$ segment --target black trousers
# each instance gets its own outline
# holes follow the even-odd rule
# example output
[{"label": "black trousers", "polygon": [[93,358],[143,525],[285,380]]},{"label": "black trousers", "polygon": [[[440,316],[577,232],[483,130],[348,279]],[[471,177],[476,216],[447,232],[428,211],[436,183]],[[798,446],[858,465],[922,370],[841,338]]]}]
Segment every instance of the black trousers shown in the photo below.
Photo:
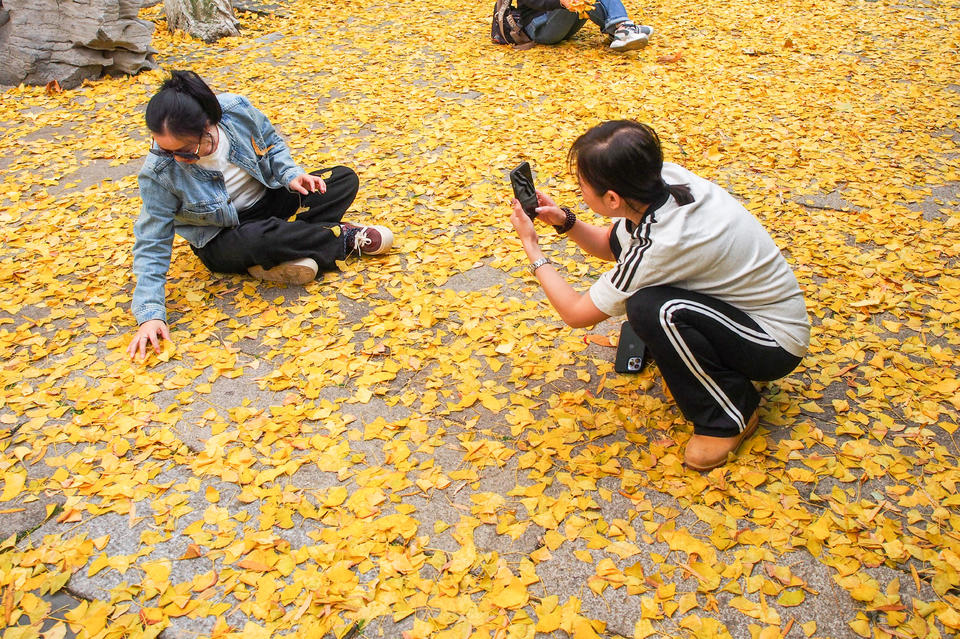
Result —
[{"label": "black trousers", "polygon": [[[336,260],[343,260],[347,254],[345,242],[340,224],[342,217],[354,200],[359,188],[359,179],[354,171],[343,166],[311,172],[325,180],[327,187],[326,193],[312,193],[305,196],[285,189],[271,189],[253,206],[239,213],[240,225],[222,230],[202,248],[193,247],[194,252],[210,271],[230,273],[245,273],[250,266],[259,265],[267,269],[284,262],[309,257],[316,261],[321,272],[336,269]],[[296,213],[296,219],[287,220]]]},{"label": "black trousers", "polygon": [[666,384],[685,417],[693,423],[695,434],[724,437],[738,435],[759,405],[759,394],[752,382],[773,380],[788,375],[802,359],[785,350],[746,314],[730,305],[711,297],[677,288],[664,286],[641,289],[627,301],[627,316],[631,325],[657,363]]}]

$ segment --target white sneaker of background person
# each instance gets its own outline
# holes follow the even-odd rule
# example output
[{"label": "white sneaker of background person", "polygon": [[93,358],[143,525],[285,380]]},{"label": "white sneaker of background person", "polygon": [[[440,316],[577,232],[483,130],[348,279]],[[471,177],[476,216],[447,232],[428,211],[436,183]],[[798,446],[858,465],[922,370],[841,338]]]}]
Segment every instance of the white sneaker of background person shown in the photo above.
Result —
[{"label": "white sneaker of background person", "polygon": [[610,48],[617,51],[626,51],[640,49],[646,47],[653,32],[653,28],[646,25],[637,25],[632,22],[629,21],[620,23],[611,38]]}]

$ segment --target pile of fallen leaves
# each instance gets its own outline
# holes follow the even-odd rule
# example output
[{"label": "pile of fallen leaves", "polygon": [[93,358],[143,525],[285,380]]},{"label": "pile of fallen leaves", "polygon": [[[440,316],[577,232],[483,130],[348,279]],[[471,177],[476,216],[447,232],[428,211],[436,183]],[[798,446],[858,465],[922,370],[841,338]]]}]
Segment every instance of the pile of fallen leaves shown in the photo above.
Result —
[{"label": "pile of fallen leaves", "polygon": [[[648,50],[616,56],[592,23],[568,43],[521,52],[489,43],[489,8],[482,3],[301,0],[271,16],[242,12],[243,36],[208,45],[164,30],[161,6],[141,13],[159,24],[154,43],[163,69],[192,67],[218,90],[244,93],[278,125],[304,168],[346,163],[362,176],[353,221],[387,223],[397,234],[395,250],[381,258],[354,260],[301,290],[207,272],[181,239],[176,241],[166,294],[174,342],[144,363],[129,363],[132,228],[139,206],[135,175],[149,145],[142,109],[165,75],[161,71],[89,82],[76,90],[12,87],[0,97],[0,479],[0,512],[40,527],[0,543],[0,610],[8,637],[61,637],[68,626],[81,637],[155,636],[163,630],[211,637],[336,636],[531,638],[538,633],[577,637],[944,637],[960,631],[960,496],[958,489],[960,170],[957,128],[960,26],[957,6],[936,2],[682,2],[656,7],[626,3],[632,18],[657,29]],[[578,206],[578,192],[563,159],[572,140],[595,122],[623,116],[649,122],[660,132],[667,158],[719,183],[738,196],[773,234],[799,277],[814,325],[811,351],[796,372],[764,387],[760,431],[735,461],[704,476],[682,468],[682,449],[691,431],[665,392],[655,368],[632,378],[612,371],[616,321],[585,331],[564,328],[526,272],[525,259],[509,225],[507,170],[524,158],[533,162],[539,183],[565,205]],[[579,288],[587,288],[604,266],[544,228],[546,252]],[[63,588],[91,598],[62,614],[51,611],[47,596]]]}]

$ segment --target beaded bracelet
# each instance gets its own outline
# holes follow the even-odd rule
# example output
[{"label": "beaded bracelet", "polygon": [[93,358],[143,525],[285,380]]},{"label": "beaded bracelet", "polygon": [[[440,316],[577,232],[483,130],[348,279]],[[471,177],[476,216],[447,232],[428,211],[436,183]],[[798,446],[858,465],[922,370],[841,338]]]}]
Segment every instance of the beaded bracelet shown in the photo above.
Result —
[{"label": "beaded bracelet", "polygon": [[575,225],[577,218],[570,208],[566,207],[559,207],[565,212],[565,221],[563,225],[554,225],[553,227],[558,234],[565,234]]}]

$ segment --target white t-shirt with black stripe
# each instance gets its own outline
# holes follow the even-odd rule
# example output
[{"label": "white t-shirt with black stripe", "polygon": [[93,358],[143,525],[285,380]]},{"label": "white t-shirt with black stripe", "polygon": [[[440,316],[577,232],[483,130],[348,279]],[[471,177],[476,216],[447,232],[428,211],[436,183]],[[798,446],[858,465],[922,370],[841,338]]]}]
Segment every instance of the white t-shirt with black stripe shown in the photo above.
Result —
[{"label": "white t-shirt with black stripe", "polygon": [[660,207],[646,215],[638,226],[623,218],[615,222],[610,244],[618,264],[594,283],[589,292],[590,298],[598,309],[611,317],[625,314],[625,301],[640,289],[653,286],[672,286],[710,296],[734,306],[751,317],[783,348],[794,355],[803,356],[809,346],[810,328],[803,296],[793,272],[766,230],[736,199],[719,186],[674,164],[663,163],[662,177],[667,184],[688,184],[695,201],[682,207],[671,197]]}]

